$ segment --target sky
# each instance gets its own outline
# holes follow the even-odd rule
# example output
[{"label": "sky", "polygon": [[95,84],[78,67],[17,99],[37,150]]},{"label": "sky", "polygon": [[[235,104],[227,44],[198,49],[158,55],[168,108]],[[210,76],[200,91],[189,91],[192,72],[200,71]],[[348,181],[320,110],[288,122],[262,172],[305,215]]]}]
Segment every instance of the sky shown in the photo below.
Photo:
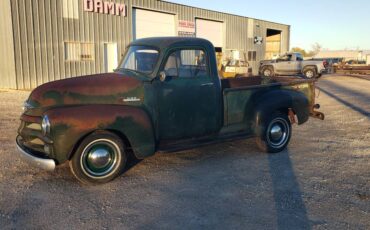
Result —
[{"label": "sky", "polygon": [[223,12],[254,18],[276,22],[291,25],[291,47],[298,47],[310,50],[313,44],[317,42],[325,49],[335,50],[350,49],[370,50],[370,0],[328,0],[324,1],[316,0],[261,0],[257,1],[223,0],[169,0],[167,1]]}]

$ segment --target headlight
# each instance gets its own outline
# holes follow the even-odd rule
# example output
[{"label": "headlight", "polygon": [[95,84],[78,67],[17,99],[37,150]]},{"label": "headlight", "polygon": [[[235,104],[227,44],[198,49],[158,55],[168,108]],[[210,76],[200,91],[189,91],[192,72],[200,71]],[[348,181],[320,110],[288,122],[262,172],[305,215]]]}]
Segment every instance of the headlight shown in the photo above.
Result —
[{"label": "headlight", "polygon": [[42,122],[41,127],[42,125],[42,134],[45,135],[49,134],[50,132],[50,123],[49,119],[47,115],[43,116]]}]

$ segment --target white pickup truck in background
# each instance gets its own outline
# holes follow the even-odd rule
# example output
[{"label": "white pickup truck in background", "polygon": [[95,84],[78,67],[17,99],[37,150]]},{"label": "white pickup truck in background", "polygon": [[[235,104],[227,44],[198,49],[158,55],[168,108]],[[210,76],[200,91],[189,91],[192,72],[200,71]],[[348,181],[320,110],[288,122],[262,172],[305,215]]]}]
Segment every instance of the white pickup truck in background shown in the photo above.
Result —
[{"label": "white pickup truck in background", "polygon": [[281,56],[274,60],[264,60],[260,62],[259,72],[261,76],[270,77],[277,75],[294,75],[303,74],[307,78],[319,78],[326,69],[325,68],[323,61],[319,61],[303,60],[301,53],[286,53],[285,55]]}]

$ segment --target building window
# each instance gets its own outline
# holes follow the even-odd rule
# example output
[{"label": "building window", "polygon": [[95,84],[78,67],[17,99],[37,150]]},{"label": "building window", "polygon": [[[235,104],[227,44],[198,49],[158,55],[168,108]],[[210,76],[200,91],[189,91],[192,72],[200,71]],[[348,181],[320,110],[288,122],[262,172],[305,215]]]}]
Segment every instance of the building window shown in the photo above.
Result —
[{"label": "building window", "polygon": [[256,61],[256,51],[248,51],[248,61]]},{"label": "building window", "polygon": [[94,59],[94,44],[92,43],[69,42],[65,42],[65,60],[68,61],[93,61]]},{"label": "building window", "polygon": [[63,0],[63,18],[75,19],[79,19],[79,0]]}]

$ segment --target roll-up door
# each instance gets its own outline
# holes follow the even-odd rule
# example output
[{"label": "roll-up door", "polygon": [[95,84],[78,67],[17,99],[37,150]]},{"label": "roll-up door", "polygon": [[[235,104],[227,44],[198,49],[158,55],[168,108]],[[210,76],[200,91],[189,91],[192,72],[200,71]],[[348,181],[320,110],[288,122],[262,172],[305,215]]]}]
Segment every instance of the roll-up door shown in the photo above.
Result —
[{"label": "roll-up door", "polygon": [[224,35],[223,31],[224,31],[223,27],[223,23],[221,22],[214,21],[202,19],[196,19],[196,35],[197,37],[207,39],[212,42],[215,47],[223,47],[224,45]]},{"label": "roll-up door", "polygon": [[175,19],[175,15],[171,14],[153,11],[140,9],[134,9],[133,23],[134,33],[134,39],[137,39],[149,37],[172,36],[176,35]]}]

